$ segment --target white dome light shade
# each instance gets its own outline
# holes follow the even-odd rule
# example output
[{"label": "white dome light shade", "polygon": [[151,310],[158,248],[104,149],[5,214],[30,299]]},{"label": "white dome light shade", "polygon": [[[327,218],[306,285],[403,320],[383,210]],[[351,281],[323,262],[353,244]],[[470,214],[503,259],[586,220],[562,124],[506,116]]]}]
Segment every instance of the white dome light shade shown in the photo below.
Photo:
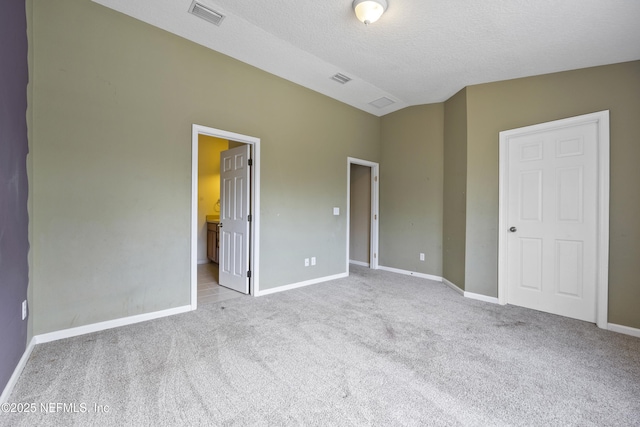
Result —
[{"label": "white dome light shade", "polygon": [[354,0],[353,5],[354,10],[357,17],[362,22],[366,25],[377,21],[381,16],[387,8],[387,0]]}]

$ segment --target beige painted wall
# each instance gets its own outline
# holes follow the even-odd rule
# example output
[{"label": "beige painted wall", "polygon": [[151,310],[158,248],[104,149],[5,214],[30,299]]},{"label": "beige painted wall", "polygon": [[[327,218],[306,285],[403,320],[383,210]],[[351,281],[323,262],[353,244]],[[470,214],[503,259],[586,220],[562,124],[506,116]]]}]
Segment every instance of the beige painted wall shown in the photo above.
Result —
[{"label": "beige painted wall", "polygon": [[[406,108],[382,117],[382,151],[380,165],[380,265],[437,276],[442,276],[443,170],[444,104],[432,104]],[[425,261],[419,261],[419,253],[425,253],[426,257]]]},{"label": "beige painted wall", "polygon": [[609,322],[640,329],[640,280],[640,192],[637,185],[640,181],[640,169],[637,164],[640,159],[640,61],[467,87],[468,124],[467,183],[466,290],[490,296],[497,296],[498,186],[498,132],[505,130],[603,110],[610,110],[611,137]]},{"label": "beige painted wall", "polygon": [[197,257],[198,263],[207,263],[207,229],[206,216],[211,215],[220,215],[220,155],[221,151],[227,150],[230,144],[228,140],[213,137],[206,135],[199,135],[198,140],[198,232]]},{"label": "beige painted wall", "polygon": [[443,203],[443,277],[462,289],[465,290],[466,212],[467,162],[467,114],[466,89],[463,89],[444,103],[445,114],[444,129],[444,180]]},{"label": "beige painted wall", "polygon": [[355,164],[350,164],[351,169],[350,174],[351,178],[350,187],[350,237],[349,244],[350,246],[349,259],[369,264],[370,260],[371,211],[371,168],[366,166]]},{"label": "beige painted wall", "polygon": [[[625,63],[467,87],[443,104],[407,108],[382,118],[381,195],[381,265],[440,275],[437,268],[421,269],[414,253],[427,242],[424,236],[432,236],[440,230],[443,237],[442,275],[467,291],[497,297],[498,183],[498,135],[500,131],[607,109],[611,111],[611,189],[609,322],[639,328],[640,313],[637,309],[640,293],[637,278],[640,274],[640,193],[633,183],[640,182],[640,170],[637,166],[640,150],[640,61]],[[444,162],[443,194],[441,198],[433,190],[430,197],[424,197],[432,182],[426,174],[432,164]],[[426,213],[426,200],[442,204],[444,215],[441,226],[435,225],[428,234],[425,226],[429,218],[441,218]],[[427,120],[427,112],[432,113],[440,108],[444,109],[444,135],[440,137],[438,120]],[[439,137],[444,141],[443,155],[436,150],[419,152],[438,145]],[[438,250],[432,247],[430,254],[438,255]],[[422,140],[430,140],[429,144],[421,145]],[[424,138],[428,128],[431,136]]]},{"label": "beige painted wall", "polygon": [[[381,163],[381,265],[443,276],[442,237],[452,235],[442,216],[453,208],[443,197],[444,184],[454,175],[444,169],[445,112],[453,103],[410,107],[379,119],[86,0],[28,1],[31,79],[29,90],[31,255],[30,264],[30,335],[189,304],[190,136],[193,122],[262,138],[261,282],[264,289],[343,272],[346,255],[346,216],[332,216],[333,205],[345,212],[347,184],[343,165],[348,155]],[[640,120],[640,61],[476,86],[467,88],[467,168],[465,289],[494,297],[497,291],[497,247],[498,131],[610,108],[612,129],[610,308],[610,322],[639,328],[640,318],[636,302],[640,300],[640,221],[640,194],[633,183],[640,182]],[[318,266],[304,268],[303,257],[317,256]],[[427,261],[419,262],[418,252],[426,252]]]},{"label": "beige painted wall", "polygon": [[[33,335],[190,304],[191,127],[194,123],[261,138],[261,245],[260,274],[261,288],[266,289],[345,272],[346,248],[346,215],[332,216],[333,205],[346,212],[347,174],[343,166],[348,156],[379,161],[380,119],[86,0],[30,1],[34,11],[30,47],[34,51],[31,147],[34,166],[31,175],[33,201],[32,266],[31,272]],[[304,268],[303,258],[316,255],[318,265]]]}]

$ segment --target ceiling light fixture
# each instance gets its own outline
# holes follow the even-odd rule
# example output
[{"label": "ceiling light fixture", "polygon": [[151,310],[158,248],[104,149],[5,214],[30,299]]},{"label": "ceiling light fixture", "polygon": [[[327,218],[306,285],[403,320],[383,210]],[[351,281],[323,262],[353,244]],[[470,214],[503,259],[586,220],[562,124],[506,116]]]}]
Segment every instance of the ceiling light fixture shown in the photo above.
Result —
[{"label": "ceiling light fixture", "polygon": [[387,9],[387,0],[354,0],[352,5],[356,15],[358,19],[366,25],[368,25],[377,21]]}]

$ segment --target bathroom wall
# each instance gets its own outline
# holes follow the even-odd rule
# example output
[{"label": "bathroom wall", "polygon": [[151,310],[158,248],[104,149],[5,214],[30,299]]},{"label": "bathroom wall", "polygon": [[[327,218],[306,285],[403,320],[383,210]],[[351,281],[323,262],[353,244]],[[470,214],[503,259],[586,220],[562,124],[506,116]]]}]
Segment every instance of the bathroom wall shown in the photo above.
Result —
[{"label": "bathroom wall", "polygon": [[229,141],[205,135],[199,135],[198,146],[198,248],[197,259],[199,264],[208,263],[207,254],[207,232],[206,215],[220,215],[220,206],[218,202],[220,199],[220,152],[229,148]]}]

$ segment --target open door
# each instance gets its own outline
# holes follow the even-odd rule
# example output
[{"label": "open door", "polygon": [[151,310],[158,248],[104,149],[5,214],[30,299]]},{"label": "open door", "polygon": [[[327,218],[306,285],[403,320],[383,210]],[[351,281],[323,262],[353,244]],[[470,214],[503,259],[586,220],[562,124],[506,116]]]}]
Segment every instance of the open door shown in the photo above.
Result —
[{"label": "open door", "polygon": [[220,246],[219,273],[219,284],[245,294],[249,294],[249,283],[250,275],[249,270],[250,214],[250,146],[247,144],[221,152],[220,168],[221,172],[220,181],[221,187]]},{"label": "open door", "polygon": [[[347,210],[348,214],[347,225],[346,271],[348,272],[351,263],[368,267],[372,269],[378,269],[379,223],[378,215],[379,205],[379,164],[365,160],[347,157]],[[360,206],[352,199],[352,187],[355,175],[353,171],[367,171],[364,175],[359,178],[364,187],[354,188],[353,191],[361,193],[367,192],[369,197],[364,197],[364,207]],[[352,218],[353,210],[357,210],[360,217],[368,215],[368,220],[363,224],[356,225]],[[359,227],[360,243],[352,242],[355,237],[351,234],[355,227]],[[361,246],[356,250],[361,255],[357,256],[353,243]]]}]

